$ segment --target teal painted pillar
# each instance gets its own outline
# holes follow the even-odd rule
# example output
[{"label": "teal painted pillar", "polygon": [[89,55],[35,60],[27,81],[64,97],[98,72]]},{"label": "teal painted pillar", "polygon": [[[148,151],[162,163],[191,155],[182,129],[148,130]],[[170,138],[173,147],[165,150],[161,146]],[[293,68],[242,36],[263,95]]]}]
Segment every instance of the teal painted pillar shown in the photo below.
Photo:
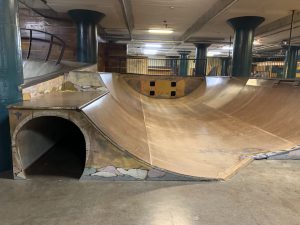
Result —
[{"label": "teal painted pillar", "polygon": [[169,56],[165,57],[167,58],[167,64],[169,68],[170,66],[173,75],[177,75],[178,59],[180,58],[177,56]]},{"label": "teal painted pillar", "polygon": [[195,65],[195,76],[206,76],[207,60],[207,49],[210,45],[211,44],[201,43],[197,43],[195,44],[196,48],[196,52],[195,56],[196,60]]},{"label": "teal painted pillar", "polygon": [[229,76],[229,72],[230,58],[228,57],[224,57],[226,58],[221,58],[222,65],[221,70],[221,76]]},{"label": "teal painted pillar", "polygon": [[11,154],[11,144],[9,124],[8,113],[6,107],[11,104],[22,101],[22,95],[19,87],[23,82],[23,76],[22,55],[20,35],[18,19],[18,0],[0,0],[0,31],[1,35],[0,40],[0,172],[7,171],[12,169]]},{"label": "teal painted pillar", "polygon": [[297,65],[298,57],[300,46],[291,46],[286,52],[285,65],[284,70],[285,78],[288,79],[295,79],[296,77],[297,69]]},{"label": "teal painted pillar", "polygon": [[179,75],[182,76],[187,76],[188,70],[188,56],[190,53],[190,51],[178,51],[178,52],[180,55],[180,60],[179,58],[180,63],[179,70]]},{"label": "teal painted pillar", "polygon": [[234,40],[234,44],[232,64],[232,76],[242,76],[246,77],[250,76],[251,72],[252,60],[252,52],[254,37],[255,28],[261,24],[265,20],[263,17],[251,16],[246,16],[244,17],[239,17],[230,19],[227,21],[229,25],[231,25],[235,31]]},{"label": "teal painted pillar", "polygon": [[97,25],[100,21],[105,15],[99,12],[88,10],[75,9],[68,12],[72,19],[76,22],[77,26],[77,59],[79,62],[92,63],[97,63],[98,56],[98,52],[97,29]]}]

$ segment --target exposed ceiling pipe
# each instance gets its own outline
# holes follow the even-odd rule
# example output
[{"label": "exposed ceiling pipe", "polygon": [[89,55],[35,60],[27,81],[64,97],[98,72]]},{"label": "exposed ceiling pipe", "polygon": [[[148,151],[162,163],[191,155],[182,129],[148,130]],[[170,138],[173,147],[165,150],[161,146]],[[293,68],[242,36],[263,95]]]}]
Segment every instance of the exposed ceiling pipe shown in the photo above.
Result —
[{"label": "exposed ceiling pipe", "polygon": [[198,31],[203,27],[210,21],[224,12],[234,5],[234,4],[238,2],[240,0],[220,0],[214,4],[209,10],[200,17],[197,20],[193,25],[186,30],[186,31],[180,38],[181,41],[185,41],[193,34]]},{"label": "exposed ceiling pipe", "polygon": [[[285,16],[272,22],[262,26],[257,29],[255,33],[256,33],[257,36],[266,36],[263,34],[267,34],[275,31],[278,30],[286,29],[286,27],[290,26],[291,19],[292,15],[287,15],[289,16]],[[296,12],[295,11],[293,21],[294,19],[294,24],[298,22],[300,22],[300,12]]]},{"label": "exposed ceiling pipe", "polygon": [[[287,28],[280,30],[273,33],[268,34],[266,35],[260,36],[258,37],[263,38],[272,36],[288,31],[290,31],[290,28]],[[296,26],[293,26],[293,30],[300,28],[300,25]]]},{"label": "exposed ceiling pipe", "polygon": [[134,28],[134,21],[132,11],[131,4],[130,0],[119,0],[120,3],[122,8],[123,15],[129,34],[131,40],[133,39],[132,35],[132,31]]},{"label": "exposed ceiling pipe", "polygon": [[291,43],[293,31],[293,26],[294,20],[295,10],[292,10],[292,15],[291,19],[290,30],[288,44],[289,52],[291,48]]}]

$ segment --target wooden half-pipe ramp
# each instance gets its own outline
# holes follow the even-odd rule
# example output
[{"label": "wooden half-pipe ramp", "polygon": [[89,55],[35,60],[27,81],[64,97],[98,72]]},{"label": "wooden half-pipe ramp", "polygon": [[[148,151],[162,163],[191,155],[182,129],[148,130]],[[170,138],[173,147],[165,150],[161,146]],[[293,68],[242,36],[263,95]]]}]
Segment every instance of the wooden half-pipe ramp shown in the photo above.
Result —
[{"label": "wooden half-pipe ramp", "polygon": [[[10,116],[13,156],[14,172],[16,178],[25,178],[27,167],[51,147],[63,134],[58,135],[53,124],[52,130],[47,129],[47,117],[51,121],[56,121],[54,117],[58,117],[71,121],[79,128],[85,139],[85,167],[82,178],[106,180],[200,180],[204,179],[223,180],[233,175],[240,168],[251,162],[255,154],[288,150],[300,144],[300,122],[298,114],[300,110],[300,88],[291,82],[285,82],[279,83],[273,80],[246,79],[218,77],[209,77],[205,79],[187,78],[186,82],[193,82],[194,86],[190,86],[177,77],[157,78],[165,87],[169,82],[171,86],[168,90],[173,90],[174,82],[181,82],[180,87],[189,87],[188,92],[181,90],[181,94],[186,93],[184,97],[159,98],[146,96],[145,87],[149,79],[153,83],[156,78],[152,77],[103,73],[86,73],[75,72],[73,78],[67,81],[69,86],[72,79],[76,81],[80,76],[80,83],[75,87],[85,86],[85,81],[93,85],[96,79],[102,87],[102,91],[87,91],[59,92],[48,94],[14,105],[10,107]],[[36,118],[45,117],[41,121],[46,125],[38,125]],[[167,95],[162,90],[159,97]],[[144,86],[145,90],[139,92]],[[31,143],[41,143],[36,145]]]},{"label": "wooden half-pipe ramp", "polygon": [[[299,88],[284,85],[276,87],[271,86],[272,81],[253,85],[244,80],[216,77],[207,77],[205,82],[190,95],[177,99],[158,99],[147,97],[134,91],[128,84],[122,75],[102,74],[101,77],[110,93],[84,108],[83,111],[97,127],[119,146],[150,165],[166,170],[187,176],[224,179],[231,175],[240,167],[251,161],[251,155],[263,152],[277,151],[292,148],[300,142],[299,127],[299,120],[294,121],[297,116],[296,106],[299,109],[296,99],[300,97]],[[291,118],[286,118],[287,114]]]}]

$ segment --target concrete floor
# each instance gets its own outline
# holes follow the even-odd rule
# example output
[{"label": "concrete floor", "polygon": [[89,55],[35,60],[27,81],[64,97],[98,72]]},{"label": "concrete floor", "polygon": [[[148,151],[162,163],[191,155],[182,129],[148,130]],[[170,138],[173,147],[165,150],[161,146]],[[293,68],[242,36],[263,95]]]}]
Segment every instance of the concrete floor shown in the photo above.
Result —
[{"label": "concrete floor", "polygon": [[205,225],[300,225],[300,161],[262,161],[256,161],[227,182],[100,182],[86,181],[80,182],[70,178],[48,177],[32,177],[32,180],[22,181],[16,181],[5,179],[0,179],[0,225],[92,225],[96,224],[107,225],[190,225],[198,224]]}]

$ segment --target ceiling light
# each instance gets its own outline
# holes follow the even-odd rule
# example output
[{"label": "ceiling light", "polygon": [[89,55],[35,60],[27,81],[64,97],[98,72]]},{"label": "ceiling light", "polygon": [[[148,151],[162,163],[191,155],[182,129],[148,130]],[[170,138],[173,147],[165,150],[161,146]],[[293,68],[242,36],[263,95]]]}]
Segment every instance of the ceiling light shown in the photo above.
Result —
[{"label": "ceiling light", "polygon": [[153,49],[144,49],[143,53],[146,55],[156,55],[158,51]]},{"label": "ceiling light", "polygon": [[208,51],[207,56],[213,56],[220,55],[223,53],[216,51]]},{"label": "ceiling light", "polygon": [[149,33],[160,34],[170,34],[174,32],[173,30],[167,29],[149,29],[148,31]]},{"label": "ceiling light", "polygon": [[161,44],[153,43],[147,43],[146,42],[145,47],[150,48],[160,48],[163,46]]},{"label": "ceiling light", "polygon": [[256,40],[254,40],[253,44],[256,45],[261,45],[261,41],[258,39]]},{"label": "ceiling light", "polygon": [[233,46],[227,45],[226,45],[222,47],[222,50],[233,50]]}]

